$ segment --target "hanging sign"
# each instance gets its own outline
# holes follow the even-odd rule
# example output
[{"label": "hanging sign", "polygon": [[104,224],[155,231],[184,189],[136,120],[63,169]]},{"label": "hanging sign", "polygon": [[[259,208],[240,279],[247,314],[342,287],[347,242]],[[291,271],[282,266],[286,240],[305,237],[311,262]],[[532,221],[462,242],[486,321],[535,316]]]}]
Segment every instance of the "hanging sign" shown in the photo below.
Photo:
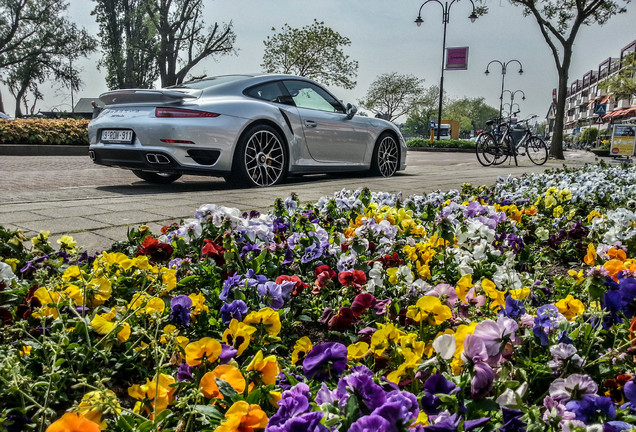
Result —
[{"label": "hanging sign", "polygon": [[468,47],[456,47],[452,48],[446,48],[446,61],[445,70],[467,70],[468,60]]}]

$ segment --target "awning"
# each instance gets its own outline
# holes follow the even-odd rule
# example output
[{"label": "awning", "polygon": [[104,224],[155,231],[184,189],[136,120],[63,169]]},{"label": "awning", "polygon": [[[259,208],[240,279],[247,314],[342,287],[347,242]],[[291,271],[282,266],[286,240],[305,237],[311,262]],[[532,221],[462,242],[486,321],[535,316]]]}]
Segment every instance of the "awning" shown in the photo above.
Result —
[{"label": "awning", "polygon": [[621,109],[610,112],[603,117],[604,119],[614,117],[621,115],[622,115],[623,111],[626,111],[624,110]]},{"label": "awning", "polygon": [[590,101],[587,106],[589,108],[593,106],[595,104],[600,100],[600,97],[596,97]]},{"label": "awning", "polygon": [[622,111],[621,115],[636,115],[636,107],[633,107],[626,109]]},{"label": "awning", "polygon": [[600,104],[604,104],[610,99],[612,95],[608,95],[604,97]]}]

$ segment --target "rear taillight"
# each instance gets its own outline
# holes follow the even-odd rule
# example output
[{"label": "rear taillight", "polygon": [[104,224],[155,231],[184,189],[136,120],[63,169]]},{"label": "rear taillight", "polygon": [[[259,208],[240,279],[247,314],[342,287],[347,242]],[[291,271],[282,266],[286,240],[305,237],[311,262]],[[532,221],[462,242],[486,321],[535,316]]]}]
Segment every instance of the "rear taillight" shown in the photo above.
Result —
[{"label": "rear taillight", "polygon": [[169,107],[157,107],[155,110],[155,117],[162,118],[201,118],[208,117],[206,118],[218,117],[220,114],[203,111]]}]

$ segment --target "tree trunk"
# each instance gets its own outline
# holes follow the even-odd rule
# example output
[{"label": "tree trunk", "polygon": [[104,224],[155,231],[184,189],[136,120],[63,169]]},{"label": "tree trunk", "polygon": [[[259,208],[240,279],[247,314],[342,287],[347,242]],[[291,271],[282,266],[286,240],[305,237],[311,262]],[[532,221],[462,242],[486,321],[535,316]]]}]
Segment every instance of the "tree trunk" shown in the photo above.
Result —
[{"label": "tree trunk", "polygon": [[6,113],[5,110],[3,102],[1,90],[0,92],[0,112],[5,113]]},{"label": "tree trunk", "polygon": [[569,75],[569,68],[571,63],[572,53],[572,43],[563,44],[563,61],[558,71],[557,100],[555,118],[555,122],[551,142],[550,155],[555,158],[561,160],[565,159],[563,151],[563,136],[565,121],[565,116]]}]

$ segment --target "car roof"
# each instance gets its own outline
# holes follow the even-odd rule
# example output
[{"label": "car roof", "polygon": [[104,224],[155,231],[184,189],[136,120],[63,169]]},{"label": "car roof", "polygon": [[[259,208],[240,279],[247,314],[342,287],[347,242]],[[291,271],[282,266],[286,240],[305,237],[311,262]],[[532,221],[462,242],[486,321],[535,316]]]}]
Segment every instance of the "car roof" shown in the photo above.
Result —
[{"label": "car roof", "polygon": [[311,82],[315,82],[307,78],[288,74],[283,74],[256,73],[252,74],[232,74],[207,77],[190,81],[174,86],[168,87],[168,89],[180,90],[181,89],[191,89],[202,90],[207,94],[234,94],[254,85],[278,79],[290,79],[301,80]]}]

